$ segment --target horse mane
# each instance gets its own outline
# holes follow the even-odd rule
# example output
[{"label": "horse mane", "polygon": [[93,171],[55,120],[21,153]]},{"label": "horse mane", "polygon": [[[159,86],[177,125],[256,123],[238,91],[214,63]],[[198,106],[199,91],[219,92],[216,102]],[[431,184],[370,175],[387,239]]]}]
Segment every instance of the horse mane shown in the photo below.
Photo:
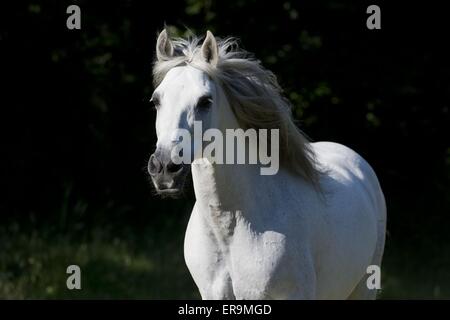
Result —
[{"label": "horse mane", "polygon": [[200,38],[194,36],[186,39],[178,38],[172,40],[174,51],[173,56],[163,56],[155,60],[153,67],[153,76],[155,88],[162,81],[169,70],[177,66],[190,65],[205,72],[218,83],[224,92],[233,111],[239,123],[243,129],[279,129],[279,148],[281,164],[298,174],[316,187],[319,187],[319,171],[314,153],[307,138],[295,124],[291,112],[292,104],[285,98],[275,75],[270,71],[264,68],[259,60],[254,59],[249,53],[239,47],[237,39],[233,38],[217,39],[219,59],[215,67],[201,59],[201,50]]}]

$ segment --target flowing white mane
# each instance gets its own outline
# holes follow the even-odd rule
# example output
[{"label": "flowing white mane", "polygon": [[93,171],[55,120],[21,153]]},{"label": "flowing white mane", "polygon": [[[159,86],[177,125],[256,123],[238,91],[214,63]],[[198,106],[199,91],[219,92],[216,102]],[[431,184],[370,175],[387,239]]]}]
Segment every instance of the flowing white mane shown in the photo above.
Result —
[{"label": "flowing white mane", "polygon": [[192,37],[188,39],[179,38],[172,40],[173,48],[173,55],[159,55],[155,61],[153,69],[154,85],[157,86],[164,78],[168,71],[175,67],[188,64],[205,72],[213,79],[224,92],[237,119],[243,129],[253,128],[258,129],[279,129],[280,144],[279,148],[281,163],[295,172],[317,187],[319,172],[316,167],[314,154],[307,139],[294,123],[291,113],[291,104],[282,94],[282,90],[278,83],[275,75],[270,71],[264,68],[259,61],[253,58],[245,51],[239,48],[237,40],[233,38],[228,38],[218,41],[218,61],[215,67],[201,59],[201,46],[199,37]]}]

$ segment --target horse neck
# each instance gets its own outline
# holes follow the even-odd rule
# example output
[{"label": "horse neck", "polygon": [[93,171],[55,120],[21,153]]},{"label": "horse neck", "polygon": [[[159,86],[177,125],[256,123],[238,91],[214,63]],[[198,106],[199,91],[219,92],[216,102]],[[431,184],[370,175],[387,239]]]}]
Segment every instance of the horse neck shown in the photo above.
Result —
[{"label": "horse neck", "polygon": [[[224,252],[228,249],[227,243],[233,236],[234,227],[238,218],[250,222],[256,221],[260,212],[258,205],[260,205],[274,189],[276,183],[274,179],[269,178],[261,179],[260,165],[238,164],[214,164],[204,158],[196,161],[191,164],[194,189],[196,198],[196,207],[202,217],[207,223],[221,245]],[[223,99],[224,103],[220,109],[224,113],[220,114],[220,118],[225,125],[219,129],[223,133],[228,129],[235,129],[240,127],[237,120],[228,105],[226,99]],[[256,146],[249,146],[246,152],[250,152],[250,148],[256,148]],[[225,157],[226,150],[223,151]],[[249,159],[247,154],[245,159]]]},{"label": "horse neck", "polygon": [[192,163],[192,173],[194,185],[194,189],[197,201],[205,210],[234,211],[247,210],[252,207],[257,199],[257,195],[265,186],[257,186],[259,171],[259,167],[255,165],[221,164],[212,164],[203,158],[201,161]]},{"label": "horse neck", "polygon": [[[204,207],[206,211],[211,210],[228,211],[249,209],[255,199],[255,192],[254,188],[261,188],[257,184],[260,173],[259,165],[235,164],[213,164],[204,158],[199,161],[195,161],[192,165],[192,173],[196,198],[199,205]],[[234,129],[241,128],[233,113],[223,92],[219,90],[218,96],[221,103],[219,116],[221,123],[218,129],[225,135],[226,129]],[[248,152],[257,146],[249,146],[245,150],[247,154],[245,159],[248,159]],[[226,147],[223,151],[224,159],[226,158]]]}]

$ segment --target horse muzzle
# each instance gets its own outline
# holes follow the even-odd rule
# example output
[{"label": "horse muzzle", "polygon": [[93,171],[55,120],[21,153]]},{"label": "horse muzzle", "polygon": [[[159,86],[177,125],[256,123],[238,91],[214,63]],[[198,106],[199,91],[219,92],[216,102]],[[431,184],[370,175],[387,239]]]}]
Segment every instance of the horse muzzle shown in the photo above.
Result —
[{"label": "horse muzzle", "polygon": [[182,192],[187,174],[189,171],[189,166],[186,164],[177,164],[172,161],[169,156],[164,156],[164,154],[158,150],[153,154],[151,155],[148,164],[148,172],[151,177],[153,183],[158,194],[170,196],[177,196]]}]

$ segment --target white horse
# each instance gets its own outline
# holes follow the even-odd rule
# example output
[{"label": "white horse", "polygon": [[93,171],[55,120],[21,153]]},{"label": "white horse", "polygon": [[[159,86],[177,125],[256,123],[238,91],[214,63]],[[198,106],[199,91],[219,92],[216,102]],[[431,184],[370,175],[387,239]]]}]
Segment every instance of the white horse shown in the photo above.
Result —
[{"label": "white horse", "polygon": [[274,75],[240,49],[232,39],[217,41],[209,31],[201,46],[198,40],[169,39],[166,31],[162,31],[157,41],[154,71],[155,90],[152,99],[157,110],[156,129],[158,139],[156,152],[150,157],[148,169],[156,189],[161,194],[177,194],[182,187],[190,166],[185,164],[177,165],[171,159],[170,152],[180,140],[174,139],[174,132],[181,128],[192,130],[194,121],[202,121],[204,130],[214,127],[224,133],[226,128],[279,128],[281,167],[276,175],[260,175],[260,165],[218,164],[211,159],[194,159],[191,169],[196,200],[186,231],[184,250],[186,263],[203,299],[370,299],[376,297],[376,290],[367,288],[367,266],[381,264],[384,247],[386,223],[386,208],[383,194],[374,171],[364,159],[352,150],[340,144],[329,142],[310,143],[295,126],[290,115],[289,103],[283,96]]}]

